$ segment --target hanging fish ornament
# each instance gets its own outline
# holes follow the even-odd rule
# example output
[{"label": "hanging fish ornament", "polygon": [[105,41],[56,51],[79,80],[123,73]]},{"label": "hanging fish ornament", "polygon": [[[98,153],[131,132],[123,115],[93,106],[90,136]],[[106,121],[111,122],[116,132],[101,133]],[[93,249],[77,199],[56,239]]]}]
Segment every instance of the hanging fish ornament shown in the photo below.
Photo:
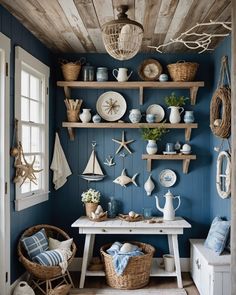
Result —
[{"label": "hanging fish ornament", "polygon": [[122,187],[126,187],[127,184],[132,183],[136,186],[137,186],[136,181],[135,183],[135,179],[138,174],[137,172],[131,179],[130,177],[126,175],[125,169],[123,169],[121,175],[116,178],[113,182],[122,186]]},{"label": "hanging fish ornament", "polygon": [[151,178],[151,174],[150,174],[147,180],[144,185],[144,188],[147,194],[147,196],[150,196],[151,195],[153,190],[154,190],[155,186],[155,185]]}]

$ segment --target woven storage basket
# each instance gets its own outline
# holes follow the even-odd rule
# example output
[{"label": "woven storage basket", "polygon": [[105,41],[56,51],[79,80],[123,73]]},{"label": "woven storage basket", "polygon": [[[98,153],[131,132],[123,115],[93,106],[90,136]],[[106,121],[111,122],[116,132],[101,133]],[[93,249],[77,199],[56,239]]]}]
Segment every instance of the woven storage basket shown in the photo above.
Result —
[{"label": "woven storage basket", "polygon": [[[42,225],[38,225],[30,228],[25,231],[22,235],[18,244],[18,249],[19,260],[23,265],[28,272],[36,278],[42,280],[48,280],[61,276],[62,272],[60,266],[44,266],[34,262],[29,259],[23,246],[22,241],[21,243],[22,238],[30,236],[34,234],[43,228],[45,229],[47,236],[47,237],[51,237],[55,239],[64,240],[70,239],[70,237],[62,230],[54,226],[43,224]],[[70,265],[75,255],[76,251],[76,246],[74,242],[73,242],[71,247],[72,255],[68,261],[68,265]]]},{"label": "woven storage basket", "polygon": [[176,82],[180,82],[193,81],[195,78],[199,64],[197,63],[181,61],[179,61],[176,63],[167,65],[168,70],[172,80]]},{"label": "woven storage basket", "polygon": [[54,289],[50,291],[49,295],[67,295],[69,292],[71,288],[71,285],[68,285],[64,284],[60,286],[55,288]]},{"label": "woven storage basket", "polygon": [[85,58],[82,57],[80,60],[73,62],[69,62],[66,60],[62,60],[60,61],[61,65],[61,67],[64,79],[66,80],[64,81],[75,81],[77,80],[80,73],[81,67],[84,63],[85,62]]},{"label": "woven storage basket", "polygon": [[113,288],[120,289],[136,289],[141,288],[147,285],[149,281],[152,260],[155,250],[151,245],[139,242],[132,242],[131,243],[136,245],[143,250],[144,255],[140,256],[131,257],[125,270],[123,275],[118,276],[115,271],[113,266],[112,257],[105,251],[113,244],[108,244],[101,247],[100,251],[104,264],[106,279],[108,285]]}]

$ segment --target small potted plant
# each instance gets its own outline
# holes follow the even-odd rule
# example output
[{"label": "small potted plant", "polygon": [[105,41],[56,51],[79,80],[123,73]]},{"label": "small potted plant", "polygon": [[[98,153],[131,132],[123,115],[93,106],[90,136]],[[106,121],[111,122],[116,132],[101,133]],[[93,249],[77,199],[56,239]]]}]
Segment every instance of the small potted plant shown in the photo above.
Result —
[{"label": "small potted plant", "polygon": [[86,214],[89,218],[91,214],[91,212],[95,212],[100,201],[100,196],[101,196],[100,192],[95,190],[91,188],[86,191],[82,193],[82,201],[85,205],[85,208]]},{"label": "small potted plant", "polygon": [[158,150],[156,141],[162,140],[161,139],[161,137],[168,131],[167,129],[163,127],[157,128],[150,128],[146,127],[141,129],[142,133],[142,136],[143,140],[149,141],[146,147],[146,150],[148,154],[155,154],[157,151]]},{"label": "small potted plant", "polygon": [[170,108],[171,110],[169,120],[171,124],[179,123],[181,120],[180,114],[185,110],[184,109],[182,106],[185,105],[185,101],[190,98],[186,98],[183,96],[179,96],[177,97],[173,91],[170,96],[166,96],[165,98],[165,102],[169,109]]}]

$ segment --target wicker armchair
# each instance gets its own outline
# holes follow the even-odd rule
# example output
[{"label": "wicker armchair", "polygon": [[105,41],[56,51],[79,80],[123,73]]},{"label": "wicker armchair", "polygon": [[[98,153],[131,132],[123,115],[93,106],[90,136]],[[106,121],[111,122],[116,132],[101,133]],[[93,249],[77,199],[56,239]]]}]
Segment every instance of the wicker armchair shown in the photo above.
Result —
[{"label": "wicker armchair", "polygon": [[[57,288],[64,289],[69,291],[69,287],[74,287],[74,285],[68,270],[63,275],[60,266],[44,266],[34,262],[30,260],[27,254],[21,241],[25,237],[31,236],[43,228],[45,229],[48,239],[49,237],[63,241],[71,238],[62,230],[52,225],[43,224],[41,225],[37,225],[27,229],[22,235],[19,241],[18,245],[18,249],[19,260],[23,265],[26,269],[30,275],[30,282],[33,288],[38,288],[42,293],[47,295],[54,294]],[[71,247],[72,255],[68,261],[68,266],[72,261],[75,255],[76,251],[76,246],[74,242],[73,242]],[[52,284],[53,280],[57,283],[56,287]],[[64,288],[61,287],[63,283]]]}]

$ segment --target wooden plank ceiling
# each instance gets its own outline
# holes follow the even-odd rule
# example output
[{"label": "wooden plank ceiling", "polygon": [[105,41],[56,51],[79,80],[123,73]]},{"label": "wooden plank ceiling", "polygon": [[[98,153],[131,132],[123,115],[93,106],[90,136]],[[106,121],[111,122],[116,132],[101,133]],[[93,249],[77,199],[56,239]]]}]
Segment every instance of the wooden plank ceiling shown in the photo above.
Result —
[{"label": "wooden plank ceiling", "polygon": [[[55,52],[105,52],[101,34],[101,27],[105,22],[115,19],[117,15],[116,7],[122,4],[129,4],[129,9],[128,14],[131,19],[134,19],[142,24],[144,28],[144,36],[141,51],[144,52],[155,50],[147,47],[149,45],[158,45],[180,35],[180,34],[193,26],[197,23],[207,22],[211,20],[216,21],[231,21],[231,0],[0,0],[0,3],[12,14],[30,31],[49,48]],[[182,44],[174,44],[166,48],[164,52],[188,51]],[[220,41],[220,37],[213,40],[213,47],[214,49]],[[218,28],[218,31],[222,32],[222,28]]]}]

